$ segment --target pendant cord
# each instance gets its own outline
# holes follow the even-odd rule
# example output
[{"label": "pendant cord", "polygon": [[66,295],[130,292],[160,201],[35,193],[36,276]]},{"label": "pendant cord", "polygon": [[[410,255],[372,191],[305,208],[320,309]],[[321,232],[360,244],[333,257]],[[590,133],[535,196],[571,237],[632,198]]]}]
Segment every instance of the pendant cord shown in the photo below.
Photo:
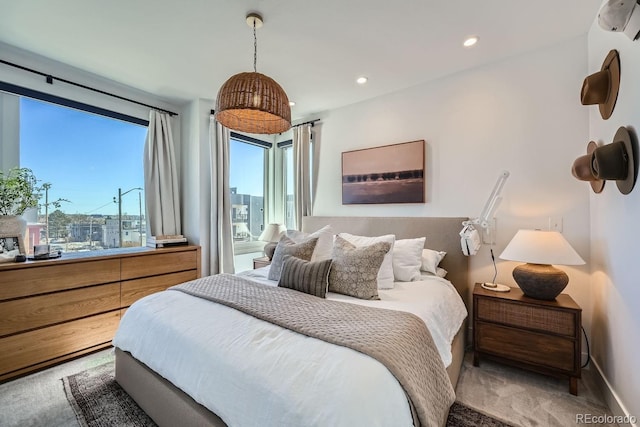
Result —
[{"label": "pendant cord", "polygon": [[254,17],[253,24],[254,46],[254,72],[257,72],[256,64],[257,62],[257,46],[256,27],[256,21]]}]

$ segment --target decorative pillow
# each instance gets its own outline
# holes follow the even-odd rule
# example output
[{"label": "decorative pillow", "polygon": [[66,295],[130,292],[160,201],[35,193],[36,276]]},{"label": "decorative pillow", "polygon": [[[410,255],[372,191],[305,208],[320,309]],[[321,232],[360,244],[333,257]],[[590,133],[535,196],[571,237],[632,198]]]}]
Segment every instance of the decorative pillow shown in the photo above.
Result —
[{"label": "decorative pillow", "polygon": [[429,249],[423,249],[422,254],[422,263],[421,270],[432,273],[437,275],[437,269],[439,264],[447,253],[443,251],[437,251]]},{"label": "decorative pillow", "polygon": [[297,243],[286,236],[283,236],[278,243],[276,248],[270,265],[270,269],[268,275],[268,279],[277,281],[280,279],[283,263],[283,259],[285,255],[290,255],[307,261],[311,260],[312,255],[317,242],[318,238],[313,238]]},{"label": "decorative pillow", "polygon": [[392,254],[392,261],[394,277],[395,281],[409,282],[410,281],[418,280],[420,276],[420,271],[422,264],[421,258],[426,238],[421,236],[421,238],[396,240],[393,247]]},{"label": "decorative pillow", "polygon": [[316,262],[306,261],[300,259],[286,254],[283,259],[283,266],[279,281],[277,286],[292,289],[322,298],[325,298],[327,287],[329,271],[332,263],[331,259]]},{"label": "decorative pillow", "polygon": [[378,272],[386,255],[391,250],[391,244],[387,242],[377,242],[372,245],[358,247],[337,235],[333,250],[333,263],[329,275],[329,291],[369,300],[378,300]]},{"label": "decorative pillow", "polygon": [[287,230],[286,235],[297,243],[301,242],[309,238],[317,237],[318,239],[311,261],[317,261],[331,259],[333,244],[333,231],[330,225],[328,225],[310,234],[296,230]]},{"label": "decorative pillow", "polygon": [[339,236],[356,246],[356,247],[369,246],[375,243],[382,242],[386,242],[390,244],[390,248],[383,260],[378,272],[377,281],[378,289],[392,289],[394,285],[393,258],[392,250],[395,242],[395,236],[390,234],[376,237],[370,237],[354,235],[347,233],[340,233]]}]

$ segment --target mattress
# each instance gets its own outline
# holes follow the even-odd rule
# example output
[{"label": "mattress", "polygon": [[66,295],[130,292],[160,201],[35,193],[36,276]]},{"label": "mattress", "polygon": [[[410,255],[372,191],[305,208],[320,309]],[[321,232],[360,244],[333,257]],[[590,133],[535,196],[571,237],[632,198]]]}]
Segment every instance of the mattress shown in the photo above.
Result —
[{"label": "mattress", "polygon": [[[304,425],[412,425],[412,417],[406,397],[399,383],[382,364],[361,353],[298,334],[244,314],[231,308],[175,291],[164,291],[139,300],[126,313],[113,343],[168,380],[225,421],[229,425],[291,426]],[[380,291],[381,301],[363,301],[329,293],[328,298],[412,312],[423,319],[431,331],[443,361],[451,359],[450,344],[466,315],[466,309],[452,285],[445,280],[433,277],[419,282],[401,283],[391,290]],[[273,286],[266,278],[268,268],[248,272],[244,277]]]}]

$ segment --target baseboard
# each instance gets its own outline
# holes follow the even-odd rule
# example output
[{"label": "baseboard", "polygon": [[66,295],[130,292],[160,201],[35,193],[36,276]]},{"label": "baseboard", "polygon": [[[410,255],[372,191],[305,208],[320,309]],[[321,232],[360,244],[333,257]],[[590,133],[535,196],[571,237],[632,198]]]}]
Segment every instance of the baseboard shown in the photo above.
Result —
[{"label": "baseboard", "polygon": [[[602,370],[595,360],[591,357],[590,362],[595,368],[594,376],[593,377],[596,381],[603,395],[603,397],[613,415],[622,419],[626,419],[633,420],[633,414],[630,414],[629,412],[619,399],[619,397],[613,388],[606,378]],[[634,423],[626,424],[619,424],[622,425],[628,425],[634,427],[639,427],[636,418]]]}]

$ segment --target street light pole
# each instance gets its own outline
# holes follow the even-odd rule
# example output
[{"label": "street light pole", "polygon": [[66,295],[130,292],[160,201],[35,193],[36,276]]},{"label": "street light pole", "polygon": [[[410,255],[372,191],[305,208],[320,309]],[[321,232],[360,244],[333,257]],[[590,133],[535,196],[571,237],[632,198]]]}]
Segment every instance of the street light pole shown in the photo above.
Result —
[{"label": "street light pole", "polygon": [[139,232],[140,246],[143,246],[142,231],[142,217],[141,213],[142,211],[141,192],[139,192],[139,225],[138,223]]},{"label": "street light pole", "polygon": [[121,188],[118,188],[118,218],[119,240],[119,248],[122,248],[123,244],[122,231],[122,192]]},{"label": "street light pole", "polygon": [[121,248],[123,247],[122,226],[122,196],[123,196],[132,191],[136,190],[143,191],[143,189],[139,187],[138,187],[130,189],[124,192],[122,192],[121,188],[118,188],[118,217],[119,239],[119,247]]}]

